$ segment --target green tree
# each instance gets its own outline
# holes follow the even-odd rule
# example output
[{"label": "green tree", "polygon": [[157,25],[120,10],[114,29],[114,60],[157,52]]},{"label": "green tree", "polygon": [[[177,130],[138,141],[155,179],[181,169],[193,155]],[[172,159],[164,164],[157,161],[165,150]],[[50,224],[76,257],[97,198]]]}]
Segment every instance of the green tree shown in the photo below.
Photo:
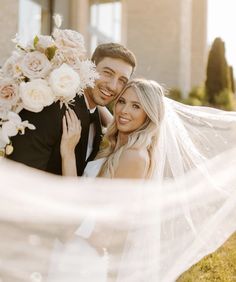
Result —
[{"label": "green tree", "polygon": [[234,78],[233,67],[231,66],[229,66],[230,77],[231,87],[232,92],[235,93],[235,83]]},{"label": "green tree", "polygon": [[229,69],[225,56],[225,45],[221,38],[216,38],[213,43],[211,49],[209,53],[207,67],[207,76],[205,84],[208,102],[213,105],[216,105],[216,101],[215,97],[220,93],[226,89],[231,89],[230,76]]}]

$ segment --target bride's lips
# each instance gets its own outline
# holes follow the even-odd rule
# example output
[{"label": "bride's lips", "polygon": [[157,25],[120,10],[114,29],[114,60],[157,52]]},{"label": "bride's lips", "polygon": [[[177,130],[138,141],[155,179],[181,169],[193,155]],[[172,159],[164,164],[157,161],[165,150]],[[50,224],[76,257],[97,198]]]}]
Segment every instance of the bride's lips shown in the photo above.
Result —
[{"label": "bride's lips", "polygon": [[119,124],[124,125],[125,125],[130,122],[130,119],[126,118],[127,117],[118,116],[118,120],[117,118]]}]

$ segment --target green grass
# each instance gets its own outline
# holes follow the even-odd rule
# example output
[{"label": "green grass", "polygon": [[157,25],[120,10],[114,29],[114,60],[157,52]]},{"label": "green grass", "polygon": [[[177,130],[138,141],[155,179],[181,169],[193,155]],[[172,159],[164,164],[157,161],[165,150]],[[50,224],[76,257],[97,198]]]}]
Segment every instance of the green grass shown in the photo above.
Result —
[{"label": "green grass", "polygon": [[209,255],[204,258],[199,262],[193,266],[187,271],[180,276],[177,280],[177,282],[215,282],[213,281],[220,282],[236,282],[236,232],[228,239],[224,245],[220,247],[217,251]]}]

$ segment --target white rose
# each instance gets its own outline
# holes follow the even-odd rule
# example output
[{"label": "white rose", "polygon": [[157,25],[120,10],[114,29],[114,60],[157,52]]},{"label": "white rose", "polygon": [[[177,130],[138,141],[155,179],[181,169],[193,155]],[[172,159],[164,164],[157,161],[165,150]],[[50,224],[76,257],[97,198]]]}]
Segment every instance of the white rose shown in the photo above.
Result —
[{"label": "white rose", "polygon": [[80,54],[78,50],[74,48],[63,47],[58,49],[57,49],[53,58],[51,62],[54,67],[58,67],[62,64],[65,63],[72,67],[74,69],[78,68],[80,64]]},{"label": "white rose", "polygon": [[20,96],[22,100],[23,104],[23,107],[28,110],[34,112],[40,112],[43,108],[43,107],[51,105],[54,101],[54,97],[55,98],[51,89],[48,85],[46,81],[41,79],[37,79],[26,83],[22,82],[20,85]]},{"label": "white rose", "polygon": [[20,78],[23,74],[21,68],[21,63],[23,56],[18,52],[13,52],[13,54],[7,59],[2,68],[2,75],[6,77]]},{"label": "white rose", "polygon": [[45,52],[45,51],[47,48],[55,46],[55,43],[52,37],[51,36],[39,35],[37,36],[38,40],[35,47],[37,51],[41,52]]},{"label": "white rose", "polygon": [[79,91],[80,87],[80,79],[79,74],[66,64],[62,64],[60,67],[52,71],[49,77],[49,83],[53,91],[55,96],[60,99],[68,101],[74,98],[77,92]]},{"label": "white rose", "polygon": [[55,29],[54,33],[53,31],[53,36],[55,40],[56,44],[58,48],[63,47],[77,48],[79,51],[81,55],[85,53],[86,52],[84,44],[84,40],[83,36],[79,33],[73,30],[65,29],[66,30]]},{"label": "white rose", "polygon": [[2,107],[9,110],[16,106],[19,99],[18,89],[18,85],[16,84],[14,80],[7,78],[3,79],[0,79],[0,108],[2,108]]},{"label": "white rose", "polygon": [[37,51],[32,51],[34,52],[30,52],[25,55],[21,63],[21,65],[22,71],[25,76],[30,79],[43,78],[45,78],[47,76],[51,69],[51,65],[48,59],[44,54]]}]

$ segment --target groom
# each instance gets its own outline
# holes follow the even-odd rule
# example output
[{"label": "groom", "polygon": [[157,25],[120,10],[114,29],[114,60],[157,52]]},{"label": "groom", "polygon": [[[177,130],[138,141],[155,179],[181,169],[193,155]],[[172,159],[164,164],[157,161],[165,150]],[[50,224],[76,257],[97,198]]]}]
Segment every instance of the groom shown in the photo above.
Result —
[{"label": "groom", "polygon": [[[100,118],[97,106],[105,106],[111,102],[122,91],[136,67],[136,60],[134,54],[122,45],[115,43],[100,44],[95,50],[92,56],[92,60],[96,65],[97,71],[101,77],[95,83],[95,87],[86,89],[83,96],[76,96],[74,103],[70,107],[74,110],[81,122],[82,129],[80,141],[75,149],[77,170],[78,177],[82,175],[87,162],[94,159],[99,149],[102,135]],[[52,173],[61,175],[61,165],[60,146],[62,131],[62,118],[65,113],[65,105],[61,110],[59,102],[44,108],[40,113],[31,112],[24,109],[20,113],[22,120],[26,120],[35,125],[36,130],[26,130],[24,135],[17,135],[11,139],[14,151],[8,158],[35,168]]]}]

